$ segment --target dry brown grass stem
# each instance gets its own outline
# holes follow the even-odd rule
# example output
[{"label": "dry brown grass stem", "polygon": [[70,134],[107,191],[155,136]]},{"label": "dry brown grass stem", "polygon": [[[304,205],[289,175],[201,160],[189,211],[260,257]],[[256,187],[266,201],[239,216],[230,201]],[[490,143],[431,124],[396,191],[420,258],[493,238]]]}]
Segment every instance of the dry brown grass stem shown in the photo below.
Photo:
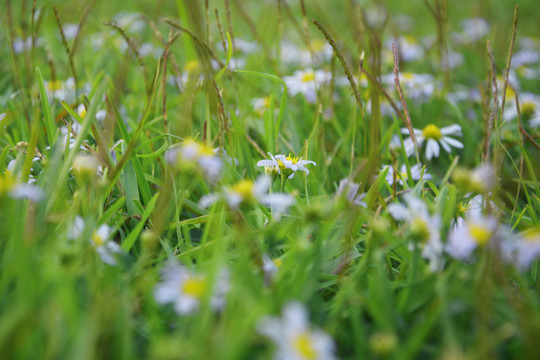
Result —
[{"label": "dry brown grass stem", "polygon": [[508,85],[509,74],[513,52],[515,41],[517,30],[518,21],[519,15],[519,5],[516,5],[514,11],[512,34],[511,40],[508,53],[506,66],[504,76],[504,82],[502,94],[501,111],[501,116],[502,118],[502,113],[504,109],[506,101],[506,92]]},{"label": "dry brown grass stem", "polygon": [[420,164],[418,144],[413,128],[412,123],[406,102],[403,93],[400,83],[399,76],[399,57],[397,47],[395,43],[392,43],[392,47],[394,62],[394,69],[393,67],[395,85],[398,92],[403,109],[404,115],[405,124],[407,127],[410,136],[414,146],[417,163]]},{"label": "dry brown grass stem", "polygon": [[147,69],[145,64],[137,48],[133,42],[126,33],[120,26],[115,23],[104,23],[104,25],[109,26],[117,30],[128,44],[128,46],[134,55],[143,73],[147,98],[149,99],[151,94],[151,85],[149,82]]},{"label": "dry brown grass stem", "polygon": [[491,82],[493,101],[490,112],[485,132],[484,147],[484,151],[483,158],[485,162],[489,161],[490,157],[491,138],[492,130],[496,118],[498,113],[498,89],[496,81],[496,68],[495,64],[494,57],[490,41],[488,39],[487,44],[487,50],[490,63]]},{"label": "dry brown grass stem", "polygon": [[96,0],[92,0],[89,4],[85,9],[81,18],[78,25],[77,32],[73,41],[70,53],[70,57],[73,58],[74,55],[80,38],[81,30],[88,16],[90,11],[94,4],[95,4]]},{"label": "dry brown grass stem", "polygon": [[223,100],[221,93],[214,79],[212,79],[212,83],[214,88],[215,89],[218,101],[218,112],[220,117],[219,128],[219,145],[223,150],[224,142],[224,135],[227,130],[227,118]]},{"label": "dry brown grass stem", "polygon": [[231,38],[233,49],[235,49],[235,40],[233,28],[232,23],[232,19],[230,7],[229,2],[228,0],[224,0],[224,4],[226,12],[227,24],[227,30]]},{"label": "dry brown grass stem", "polygon": [[209,45],[198,37],[192,32],[188,29],[182,26],[167,18],[164,18],[163,21],[168,24],[177,29],[187,34],[194,40],[196,44],[206,51],[207,51],[210,56],[215,60],[217,61],[220,67],[221,68],[225,67],[224,66],[223,62],[216,56],[215,52],[211,49]]},{"label": "dry brown grass stem", "polygon": [[363,107],[360,94],[357,87],[353,76],[341,52],[332,38],[326,29],[315,19],[313,22],[317,27],[323,34],[329,43],[333,47],[334,53],[337,57],[344,70],[353,92],[356,101],[358,105],[362,111]]},{"label": "dry brown grass stem", "polygon": [[221,22],[218,9],[214,7],[214,11],[216,19],[217,26],[219,33],[222,47],[223,47],[224,52],[227,52],[227,42],[225,38]]},{"label": "dry brown grass stem", "polygon": [[57,9],[53,5],[53,9],[56,21],[59,28],[60,33],[63,45],[64,45],[72,73],[74,79],[75,85],[75,95],[77,98],[78,94],[78,79],[76,71],[74,64],[73,57],[69,54],[71,54],[71,52],[64,33],[63,28]]}]

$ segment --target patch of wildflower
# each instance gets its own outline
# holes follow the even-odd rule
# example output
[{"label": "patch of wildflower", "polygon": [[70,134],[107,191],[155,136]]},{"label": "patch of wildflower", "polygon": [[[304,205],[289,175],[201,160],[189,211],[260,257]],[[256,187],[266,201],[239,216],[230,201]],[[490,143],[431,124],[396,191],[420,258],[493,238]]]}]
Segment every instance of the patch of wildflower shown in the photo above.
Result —
[{"label": "patch of wildflower", "polygon": [[185,140],[178,146],[174,146],[168,149],[165,155],[166,162],[173,168],[181,171],[194,172],[200,172],[209,182],[214,182],[219,179],[223,165],[223,163],[219,156],[218,157],[214,151],[214,149],[203,143],[193,140]]},{"label": "patch of wildflower", "polygon": [[207,274],[202,274],[196,273],[181,265],[175,260],[170,260],[161,270],[162,281],[155,286],[154,293],[154,297],[157,303],[161,305],[172,304],[176,313],[180,315],[185,315],[197,312],[204,300],[209,299],[210,306],[217,311],[222,309],[225,304],[225,297],[230,288],[228,272],[222,270],[218,273],[214,283],[211,283]]},{"label": "patch of wildflower", "polygon": [[[451,153],[451,147],[459,148],[463,148],[463,144],[459,141],[449,136],[460,136],[462,135],[460,126],[456,124],[441,128],[433,124],[429,124],[422,129],[413,129],[419,148],[425,141],[426,145],[426,149],[425,153],[427,160],[431,160],[434,157],[439,157],[440,145],[447,153]],[[414,145],[413,141],[410,137],[404,140],[404,145],[407,155],[410,156],[414,154]],[[400,130],[404,134],[409,134],[407,127]]]},{"label": "patch of wildflower", "polygon": [[265,175],[261,175],[255,182],[248,179],[241,180],[230,186],[225,186],[221,193],[211,193],[203,196],[199,202],[200,207],[206,208],[219,200],[225,200],[230,209],[238,210],[241,205],[252,205],[260,203],[271,208],[275,218],[279,218],[284,213],[296,202],[294,198],[291,194],[277,193],[267,193],[271,184],[271,179]]},{"label": "patch of wildflower", "polygon": [[[117,265],[117,256],[122,253],[122,249],[117,243],[110,239],[112,234],[112,230],[107,224],[103,224],[91,232],[89,239],[88,239],[93,247],[98,253],[102,261],[106,264],[113,266]],[[68,238],[72,240],[80,239],[87,231],[86,226],[87,226],[83,218],[79,216],[76,216],[74,222],[68,230]]]},{"label": "patch of wildflower", "polygon": [[[398,172],[394,173],[394,168],[389,165],[383,165],[381,172],[387,168],[389,168],[385,179],[391,187],[395,181],[401,185],[408,181],[409,176],[406,165],[402,164]],[[411,179],[414,181],[424,180],[428,180],[432,178],[432,177],[424,168],[422,164],[416,164],[410,167]]]},{"label": "patch of wildflower", "polygon": [[297,171],[302,171],[309,175],[310,172],[305,166],[309,164],[317,165],[314,161],[307,160],[303,160],[290,154],[287,156],[281,154],[273,156],[270,152],[268,154],[272,160],[261,160],[257,162],[257,166],[265,168],[265,173],[269,175],[274,175],[279,174],[283,176],[288,179],[292,179]]},{"label": "patch of wildflower", "polygon": [[274,359],[287,360],[330,360],[335,359],[334,353],[335,349],[334,341],[329,335],[322,331],[318,330],[312,330],[310,326],[307,311],[301,303],[294,301],[285,305],[283,309],[283,313],[281,318],[269,317],[261,319],[258,325],[258,332],[273,341],[276,347],[274,354]]},{"label": "patch of wildflower", "polygon": [[422,250],[422,256],[430,261],[430,272],[441,271],[444,264],[442,255],[444,248],[440,235],[441,219],[439,215],[430,215],[427,206],[424,201],[407,192],[403,198],[405,201],[406,205],[399,203],[393,203],[388,206],[388,210],[394,219],[407,222],[409,230],[411,236]]}]

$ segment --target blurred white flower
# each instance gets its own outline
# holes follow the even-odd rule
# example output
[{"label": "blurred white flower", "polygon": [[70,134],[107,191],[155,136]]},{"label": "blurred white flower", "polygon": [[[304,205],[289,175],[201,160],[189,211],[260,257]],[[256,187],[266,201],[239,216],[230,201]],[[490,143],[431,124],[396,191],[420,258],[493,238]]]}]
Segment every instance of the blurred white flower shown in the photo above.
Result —
[{"label": "blurred white flower", "polygon": [[533,230],[526,231],[520,234],[517,241],[515,245],[515,265],[520,271],[524,271],[528,269],[532,262],[540,256],[540,231],[537,229],[531,229]]},{"label": "blurred white flower", "polygon": [[336,193],[336,197],[342,197],[348,200],[350,203],[365,207],[367,207],[367,205],[363,200],[366,195],[365,193],[358,194],[359,188],[360,188],[360,184],[351,181],[347,178],[340,180],[338,189]]},{"label": "blurred white flower", "polygon": [[471,259],[473,251],[478,247],[482,247],[487,245],[499,237],[498,230],[499,225],[497,219],[493,217],[480,216],[480,217],[469,216],[463,221],[458,221],[449,232],[447,245],[446,246],[446,252],[455,259],[466,261]]},{"label": "blurred white flower", "polygon": [[296,70],[292,76],[287,76],[283,78],[287,86],[289,92],[292,97],[298,94],[303,94],[307,102],[312,103],[316,103],[317,91],[321,85],[328,84],[331,79],[331,73],[323,70],[315,70],[308,68],[305,70]]},{"label": "blurred white flower", "polygon": [[394,219],[405,221],[408,223],[411,236],[418,241],[422,250],[422,256],[430,261],[430,271],[434,272],[442,270],[444,263],[442,255],[444,248],[440,235],[441,219],[439,215],[430,215],[426,203],[408,192],[403,197],[405,201],[406,205],[399,203],[393,203],[388,206],[388,211]]},{"label": "blurred white flower", "polygon": [[[435,80],[431,74],[419,74],[408,72],[400,72],[399,75],[400,84],[407,98],[422,100],[430,98],[435,91],[435,90],[440,88],[440,83]],[[381,77],[381,81],[388,89],[391,92],[395,90],[395,76],[392,72]]]},{"label": "blurred white flower", "polygon": [[[112,234],[112,230],[107,224],[103,224],[91,233],[89,240],[100,256],[101,260],[105,263],[112,266],[117,265],[117,255],[122,253],[122,249],[116,242],[109,240]],[[68,230],[68,238],[74,240],[79,239],[85,231],[86,225],[82,217],[77,215],[74,222]]]},{"label": "blurred white flower", "polygon": [[490,30],[490,26],[486,20],[482,18],[477,17],[473,18],[464,19],[461,23],[462,32],[452,34],[453,39],[456,43],[463,44],[467,44],[478,41],[483,38],[488,34]]},{"label": "blurred white flower", "polygon": [[[540,126],[540,96],[529,92],[526,92],[518,95],[520,106],[521,121],[527,121],[528,119],[530,127],[536,127]],[[503,113],[503,117],[505,121],[509,121],[517,119],[517,109],[514,101],[508,101]]]},{"label": "blurred white flower", "polygon": [[278,174],[282,174],[289,179],[292,179],[297,171],[302,171],[309,175],[310,171],[304,166],[312,163],[315,167],[316,165],[315,161],[305,160],[300,160],[299,157],[295,157],[291,155],[286,156],[281,154],[273,156],[270,152],[268,154],[272,160],[261,160],[257,162],[257,167],[265,167],[265,172],[270,173],[277,171]]},{"label": "blurred white flower", "polygon": [[28,183],[21,183],[19,176],[13,173],[13,168],[15,164],[15,161],[11,161],[8,166],[8,169],[2,174],[0,174],[0,197],[6,194],[13,198],[18,199],[26,198],[34,202],[40,202],[45,196],[44,191],[39,187],[33,184],[35,179],[30,178]]},{"label": "blurred white flower", "polygon": [[214,284],[210,284],[208,276],[204,274],[198,274],[181,265],[175,260],[169,260],[162,270],[162,281],[154,288],[154,297],[157,303],[162,305],[169,304],[173,304],[175,312],[180,315],[190,314],[196,312],[205,298],[209,296],[210,306],[216,311],[221,310],[225,304],[225,297],[230,288],[228,272],[222,270],[218,273]]},{"label": "blurred white flower", "polygon": [[203,143],[192,140],[185,140],[178,146],[174,146],[168,149],[165,154],[165,159],[168,164],[174,168],[187,170],[198,171],[202,173],[208,181],[213,182],[219,179],[223,165],[222,160],[216,154],[212,148]]},{"label": "blurred white flower", "polygon": [[254,182],[251,180],[242,180],[231,186],[224,188],[222,193],[211,193],[203,196],[199,202],[200,207],[207,207],[219,200],[223,198],[231,209],[238,209],[241,204],[253,204],[260,203],[271,208],[274,216],[277,219],[295,203],[294,197],[290,194],[278,193],[273,193],[269,194],[268,190],[271,184],[271,180],[267,175],[262,175]]},{"label": "blurred white flower", "polygon": [[271,317],[266,317],[260,320],[258,327],[258,332],[272,340],[277,347],[274,354],[274,359],[285,360],[330,360],[335,359],[334,353],[335,349],[334,341],[329,335],[322,331],[318,330],[312,330],[310,326],[307,311],[301,303],[294,301],[285,305],[283,309],[283,314],[281,318]]},{"label": "blurred white flower", "polygon": [[[430,160],[434,157],[438,157],[440,150],[439,143],[447,153],[451,153],[451,147],[463,148],[463,144],[448,135],[458,136],[462,135],[460,126],[456,124],[441,128],[433,124],[429,124],[421,130],[417,129],[413,129],[419,148],[426,141],[426,159]],[[404,140],[404,145],[407,155],[410,156],[414,154],[414,145],[413,141],[410,137]],[[409,134],[408,128],[402,128],[401,131],[404,134]]]},{"label": "blurred white flower", "polygon": [[[427,180],[431,179],[431,175],[423,169],[423,165],[419,164],[415,164],[410,168],[411,176],[414,181],[417,181],[422,179]],[[399,170],[395,176],[397,182],[402,185],[407,182],[408,176],[407,168],[405,164],[402,164]],[[382,172],[385,168],[389,168],[385,179],[390,186],[392,186],[394,182],[394,170],[392,166],[388,165],[383,165]]]}]

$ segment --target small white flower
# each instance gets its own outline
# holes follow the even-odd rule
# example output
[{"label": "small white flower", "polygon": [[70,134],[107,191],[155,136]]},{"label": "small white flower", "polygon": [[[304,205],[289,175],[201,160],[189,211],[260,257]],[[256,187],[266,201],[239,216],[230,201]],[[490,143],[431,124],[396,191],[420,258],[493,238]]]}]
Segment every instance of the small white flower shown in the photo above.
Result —
[{"label": "small white flower", "polygon": [[257,166],[261,167],[265,167],[265,171],[268,173],[269,172],[277,171],[278,174],[284,174],[288,179],[292,179],[297,171],[299,170],[309,174],[309,170],[304,166],[312,163],[315,167],[316,165],[315,161],[305,160],[300,160],[298,157],[281,155],[282,154],[273,156],[270,152],[268,154],[272,160],[261,160],[257,162]]},{"label": "small white flower", "polygon": [[210,305],[215,310],[221,310],[225,304],[225,297],[229,289],[229,277],[227,271],[221,271],[218,275],[214,285],[210,284],[207,275],[194,273],[174,260],[170,260],[162,270],[162,281],[158,284],[154,290],[154,297],[157,303],[162,305],[167,304],[173,304],[175,312],[180,315],[184,315],[196,312],[199,308],[202,301],[208,296],[210,296]]},{"label": "small white flower", "polygon": [[258,328],[258,332],[267,337],[274,342],[277,348],[274,354],[274,359],[285,360],[330,360],[335,359],[334,352],[335,347],[333,339],[323,331],[310,329],[310,327],[307,310],[301,303],[295,301],[286,304],[283,310],[283,314],[281,318],[269,317],[263,318],[259,323]]},{"label": "small white flower", "polygon": [[461,22],[462,32],[458,33],[453,33],[453,39],[458,43],[463,44],[467,44],[478,41],[484,37],[488,34],[490,30],[490,26],[485,19],[476,17],[477,18],[473,18],[465,19]]},{"label": "small white flower", "polygon": [[222,194],[215,193],[211,193],[202,197],[198,206],[207,207],[221,199],[225,200],[231,209],[238,209],[241,204],[260,203],[271,208],[274,216],[277,220],[284,213],[296,202],[292,195],[281,193],[276,193],[268,194],[268,190],[271,184],[271,180],[267,175],[262,175],[254,182],[250,180],[242,180],[231,186],[225,187]]},{"label": "small white flower", "polygon": [[446,252],[456,259],[464,261],[470,260],[473,252],[477,247],[484,246],[488,244],[498,237],[498,233],[497,231],[499,226],[497,218],[480,216],[481,217],[469,217],[463,221],[458,221],[451,230],[448,236],[448,242],[446,248]]},{"label": "small white flower", "polygon": [[350,203],[365,207],[367,207],[367,205],[363,200],[366,195],[365,193],[358,194],[359,188],[360,188],[360,184],[355,183],[351,181],[347,178],[340,180],[338,189],[336,193],[336,197],[343,197],[349,201]]},{"label": "small white flower", "polygon": [[[30,179],[28,183],[21,183],[19,179],[11,172],[8,165],[8,169],[2,174],[0,174],[0,197],[6,194],[15,199],[25,198],[31,201],[36,202],[42,201],[45,196],[44,191],[37,186],[31,183],[36,181],[34,179]],[[13,164],[12,169],[15,163],[16,162],[12,161],[9,165]]]},{"label": "small white flower", "polygon": [[[419,164],[415,164],[410,168],[411,176],[414,181],[422,180],[428,180],[432,178],[430,174],[423,169],[423,165]],[[402,164],[400,168],[395,177],[397,182],[402,185],[407,182],[408,176],[407,168],[405,164]],[[390,186],[392,186],[394,182],[394,170],[392,166],[384,165],[381,171],[388,167],[388,171],[385,179]]]},{"label": "small white flower", "polygon": [[461,168],[457,168],[453,173],[452,177],[457,186],[468,192],[475,192],[481,194],[487,194],[494,190],[497,184],[496,174],[494,169],[489,163],[484,163],[472,170],[469,170]]},{"label": "small white flower", "polygon": [[326,71],[320,70],[313,71],[310,67],[305,70],[298,70],[291,76],[287,76],[283,79],[287,85],[290,95],[294,96],[298,94],[303,94],[307,102],[312,103],[316,103],[317,92],[318,88],[322,85],[329,83],[331,78],[331,73]]},{"label": "small white flower", "polygon": [[[400,84],[405,94],[409,98],[422,100],[430,98],[436,89],[440,88],[440,83],[435,80],[431,74],[419,74],[408,72],[402,72],[399,74]],[[391,73],[381,77],[381,82],[389,89],[395,89],[395,75]]]},{"label": "small white flower", "polygon": [[[427,160],[431,160],[434,157],[438,157],[440,149],[439,144],[447,153],[451,153],[451,147],[463,148],[463,144],[448,135],[458,136],[462,135],[460,126],[456,124],[441,128],[433,124],[429,124],[421,130],[417,129],[413,129],[419,148],[426,141],[426,156]],[[404,140],[404,145],[407,155],[410,156],[414,153],[414,143],[410,137]],[[404,134],[409,134],[407,127],[400,130]]]},{"label": "small white flower", "polygon": [[409,35],[400,36],[398,40],[392,39],[386,42],[386,48],[391,49],[392,43],[397,42],[399,50],[399,59],[407,62],[411,61],[415,61],[421,59],[424,55],[424,49],[413,36]]},{"label": "small white flower", "polygon": [[217,156],[213,149],[205,144],[191,140],[186,140],[179,146],[170,147],[165,154],[165,158],[168,164],[173,167],[179,169],[189,169],[201,172],[209,182],[214,182],[219,179],[223,165],[223,163],[219,156]]},{"label": "small white flower", "polygon": [[[529,120],[529,125],[532,127],[536,127],[540,126],[540,96],[532,93],[523,93],[519,95],[520,108],[521,120],[524,121]],[[505,108],[503,113],[503,117],[505,121],[510,121],[516,119],[518,115],[516,107],[514,101],[510,101]]]},{"label": "small white flower", "polygon": [[540,231],[537,229],[521,233],[515,245],[516,253],[515,262],[516,266],[520,271],[524,271],[528,269],[531,263],[540,256]]},{"label": "small white flower", "polygon": [[[117,255],[122,253],[122,249],[116,242],[109,240],[112,234],[112,230],[107,224],[102,224],[98,229],[93,231],[89,240],[100,256],[101,260],[108,265],[117,266]],[[86,225],[82,217],[76,216],[73,224],[68,230],[68,238],[74,240],[80,238],[84,232]]]},{"label": "small white flower", "polygon": [[409,193],[404,195],[406,206],[400,203],[393,203],[388,206],[388,211],[394,219],[405,221],[409,224],[410,234],[420,241],[422,249],[422,256],[430,261],[430,271],[434,272],[442,270],[444,264],[442,255],[444,248],[440,235],[441,220],[440,216],[436,215],[431,216],[424,201],[421,200]]}]

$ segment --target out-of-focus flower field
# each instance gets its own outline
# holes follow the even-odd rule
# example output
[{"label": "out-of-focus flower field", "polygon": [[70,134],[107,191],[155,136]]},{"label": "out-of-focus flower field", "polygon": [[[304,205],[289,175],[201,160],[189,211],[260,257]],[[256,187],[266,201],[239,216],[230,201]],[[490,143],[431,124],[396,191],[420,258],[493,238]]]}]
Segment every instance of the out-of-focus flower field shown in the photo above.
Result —
[{"label": "out-of-focus flower field", "polygon": [[60,1],[3,0],[0,9],[0,255],[0,357],[7,359],[366,359],[540,359],[540,313],[538,265],[540,254],[540,43],[536,2],[426,0],[422,2],[342,0]]}]

